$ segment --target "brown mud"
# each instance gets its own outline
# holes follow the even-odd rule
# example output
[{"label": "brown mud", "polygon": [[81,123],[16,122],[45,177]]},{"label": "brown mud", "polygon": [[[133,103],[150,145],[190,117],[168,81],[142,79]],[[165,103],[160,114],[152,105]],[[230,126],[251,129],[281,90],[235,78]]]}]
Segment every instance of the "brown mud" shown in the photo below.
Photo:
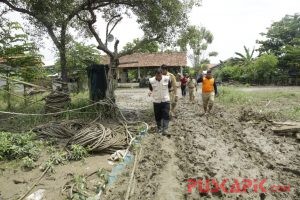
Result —
[{"label": "brown mud", "polygon": [[[45,189],[45,199],[52,200],[65,199],[65,196],[62,195],[62,189],[65,184],[72,179],[73,175],[88,175],[96,171],[100,168],[110,171],[112,166],[108,164],[107,160],[109,157],[109,155],[95,155],[80,161],[67,162],[63,165],[54,166],[54,173],[47,173],[30,193],[30,194],[40,189]],[[20,170],[20,167],[4,164],[6,165],[1,165],[0,184],[1,200],[13,200],[18,199],[35,183],[37,179],[41,176],[42,172],[38,167],[30,171],[26,171]],[[36,164],[41,166],[45,163],[48,157],[45,153],[39,160]],[[92,187],[92,184],[89,185]]]},{"label": "brown mud", "polygon": [[[300,199],[300,145],[296,138],[275,135],[272,131],[268,116],[250,109],[242,109],[237,106],[226,109],[217,103],[212,114],[207,116],[201,115],[202,109],[200,104],[191,104],[181,98],[177,107],[177,117],[172,119],[169,132],[173,135],[170,138],[158,135],[154,131],[154,124],[149,123],[152,128],[149,133],[142,141],[142,148],[134,176],[130,198],[132,200],[170,200],[193,199],[264,199],[268,200],[277,199],[291,200]],[[39,189],[46,189],[46,200],[66,199],[61,193],[62,186],[71,179],[71,174],[89,174],[100,168],[111,170],[112,166],[107,163],[108,155],[96,155],[86,158],[85,162],[71,162],[61,166],[56,166],[54,174],[46,175],[34,189],[31,193]],[[36,168],[28,172],[21,171],[19,167],[0,163],[0,187],[1,199],[16,199],[27,190],[41,174],[40,170]],[[244,178],[261,180],[267,179],[265,186],[267,192],[248,190],[244,193],[236,193],[232,194],[222,191],[214,193],[199,193],[197,188],[193,188],[192,193],[188,193],[188,182],[190,178],[197,179],[215,179],[220,182],[224,179],[229,179],[229,184],[225,186],[229,189],[235,178],[241,183]],[[153,121],[151,98],[147,98],[147,89],[125,89],[116,91],[118,104],[129,119],[134,120]],[[133,166],[129,166],[115,184],[106,190],[100,199],[119,200],[125,199]],[[269,192],[271,185],[290,185],[290,192]],[[46,161],[48,157],[42,157],[37,164],[41,164]],[[275,100],[270,104],[276,104]]]},{"label": "brown mud", "polygon": [[[215,106],[213,113],[207,116],[201,115],[202,111],[200,105],[188,103],[186,100],[180,99],[177,109],[177,117],[171,121],[170,126],[171,137],[161,136],[154,133],[148,135],[142,144],[142,155],[138,163],[130,199],[134,200],[143,199],[171,200],[190,199],[284,199],[300,199],[300,191],[299,187],[300,179],[300,158],[299,153],[300,147],[299,142],[295,138],[278,136],[272,132],[270,122],[263,116],[249,110],[233,109],[229,112],[219,105]],[[225,186],[229,190],[229,194],[224,191],[200,193],[197,187],[192,189],[192,193],[188,193],[188,182],[191,178],[199,180],[214,179],[220,182],[225,179],[229,179]],[[128,188],[129,175],[133,169],[129,168],[126,172],[127,176],[123,176],[115,185],[106,192],[104,199],[125,199],[125,195]],[[243,192],[230,193],[231,187],[234,183],[234,179],[238,179],[241,189],[244,178],[252,180],[252,186]],[[264,187],[267,191],[263,191],[259,188],[255,192],[254,185],[265,179]],[[270,191],[277,186],[290,186],[290,191]]]}]

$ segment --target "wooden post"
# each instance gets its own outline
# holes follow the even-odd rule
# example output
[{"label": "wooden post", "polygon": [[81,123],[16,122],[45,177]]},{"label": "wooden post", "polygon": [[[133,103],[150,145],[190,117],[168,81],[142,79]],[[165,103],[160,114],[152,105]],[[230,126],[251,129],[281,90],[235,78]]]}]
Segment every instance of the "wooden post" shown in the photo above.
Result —
[{"label": "wooden post", "polygon": [[138,67],[138,77],[139,81],[141,78],[141,74],[140,67]]}]

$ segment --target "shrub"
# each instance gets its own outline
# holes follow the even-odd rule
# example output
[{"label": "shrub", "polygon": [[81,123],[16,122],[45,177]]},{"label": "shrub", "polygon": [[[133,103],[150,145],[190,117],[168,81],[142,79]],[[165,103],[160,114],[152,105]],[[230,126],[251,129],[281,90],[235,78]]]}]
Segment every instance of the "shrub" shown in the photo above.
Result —
[{"label": "shrub", "polygon": [[79,145],[71,145],[71,150],[69,156],[69,160],[80,160],[88,156],[88,152],[87,151],[83,146]]},{"label": "shrub", "polygon": [[36,140],[36,136],[32,133],[12,134],[14,133],[6,132],[0,132],[0,159],[5,160],[21,159],[25,157],[28,157],[34,160],[37,160],[39,156],[41,143],[40,142]]},{"label": "shrub", "polygon": [[30,170],[36,167],[35,161],[31,158],[27,156],[23,158],[22,161],[22,166],[25,170],[26,169]]}]

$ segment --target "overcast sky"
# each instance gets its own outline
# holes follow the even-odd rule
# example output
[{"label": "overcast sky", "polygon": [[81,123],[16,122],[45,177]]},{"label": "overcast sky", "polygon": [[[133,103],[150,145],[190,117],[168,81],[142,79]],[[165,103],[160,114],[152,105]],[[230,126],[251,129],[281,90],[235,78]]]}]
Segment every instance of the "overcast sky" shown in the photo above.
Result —
[{"label": "overcast sky", "polygon": [[[246,45],[249,49],[257,46],[255,41],[261,38],[259,33],[266,32],[268,27],[275,21],[279,20],[287,14],[292,15],[300,11],[300,0],[217,0],[203,0],[203,6],[194,9],[190,16],[191,23],[195,25],[204,26],[214,34],[214,41],[209,47],[208,51],[216,51],[220,54],[215,58],[211,59],[212,63],[217,63],[230,57],[234,56],[234,52],[243,52],[243,46]],[[124,19],[120,25],[115,29],[114,34],[120,41],[120,48],[126,43],[131,41],[135,38],[142,36],[142,32],[139,29],[134,19]],[[42,53],[45,57],[44,61],[46,65],[54,63],[54,55],[51,51],[53,48],[50,40],[46,48],[42,49]]]},{"label": "overcast sky", "polygon": [[194,9],[191,15],[191,20],[193,24],[202,25],[212,32],[214,36],[214,40],[209,49],[209,50],[218,52],[220,54],[214,59],[210,59],[215,63],[228,58],[234,56],[234,52],[243,52],[243,46],[250,48],[257,46],[255,41],[261,38],[259,33],[268,31],[266,30],[273,22],[278,21],[287,14],[292,15],[300,11],[300,0],[203,0],[203,6],[199,8]]}]

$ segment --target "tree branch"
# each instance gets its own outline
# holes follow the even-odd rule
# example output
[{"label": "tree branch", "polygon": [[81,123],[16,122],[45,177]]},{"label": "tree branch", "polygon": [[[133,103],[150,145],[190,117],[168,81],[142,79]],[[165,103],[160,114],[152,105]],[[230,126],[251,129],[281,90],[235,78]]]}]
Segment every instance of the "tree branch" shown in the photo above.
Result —
[{"label": "tree branch", "polygon": [[11,3],[7,0],[0,0],[0,4],[1,2],[3,3],[10,7],[12,9],[18,12],[30,15],[31,16],[36,17],[35,14],[30,11],[26,9],[17,7]]},{"label": "tree branch", "polygon": [[160,38],[161,38],[160,34],[159,36],[157,36],[153,38],[147,39],[145,38],[142,40],[131,49],[128,50],[123,52],[118,55],[119,58],[123,56],[132,54],[141,47],[146,44],[151,42],[156,41]]},{"label": "tree branch", "polygon": [[0,4],[1,2],[7,5],[11,9],[24,14],[28,14],[30,16],[34,17],[34,18],[39,20],[46,28],[50,36],[57,48],[60,48],[60,44],[55,34],[51,25],[41,18],[37,17],[34,13],[26,9],[17,7],[11,3],[7,0],[0,0]]},{"label": "tree branch", "polygon": [[105,46],[97,32],[93,26],[93,25],[96,21],[96,16],[93,10],[91,9],[89,9],[90,15],[91,13],[92,18],[88,20],[85,20],[78,15],[77,16],[79,19],[80,20],[86,23],[87,24],[90,31],[96,40],[98,44],[98,49],[103,51],[111,57],[115,57],[114,56],[113,52],[112,52]]},{"label": "tree branch", "polygon": [[[123,19],[120,15],[115,15],[117,16],[113,16],[109,21],[107,24],[106,29],[106,35],[105,46],[107,46],[107,41],[108,37],[111,33],[117,24]],[[114,19],[118,18],[119,18],[115,23],[113,27],[112,27],[110,31],[107,29],[109,29],[109,25],[113,22]]]},{"label": "tree branch", "polygon": [[100,0],[88,0],[84,2],[76,8],[68,15],[67,20],[70,21],[73,17],[78,15],[81,11],[85,10],[89,10],[90,9],[95,10],[101,7],[104,7],[110,4],[110,2],[108,1],[105,3],[101,1],[102,3],[103,4],[99,3],[99,4],[94,6],[94,7],[91,6],[99,1]]}]

